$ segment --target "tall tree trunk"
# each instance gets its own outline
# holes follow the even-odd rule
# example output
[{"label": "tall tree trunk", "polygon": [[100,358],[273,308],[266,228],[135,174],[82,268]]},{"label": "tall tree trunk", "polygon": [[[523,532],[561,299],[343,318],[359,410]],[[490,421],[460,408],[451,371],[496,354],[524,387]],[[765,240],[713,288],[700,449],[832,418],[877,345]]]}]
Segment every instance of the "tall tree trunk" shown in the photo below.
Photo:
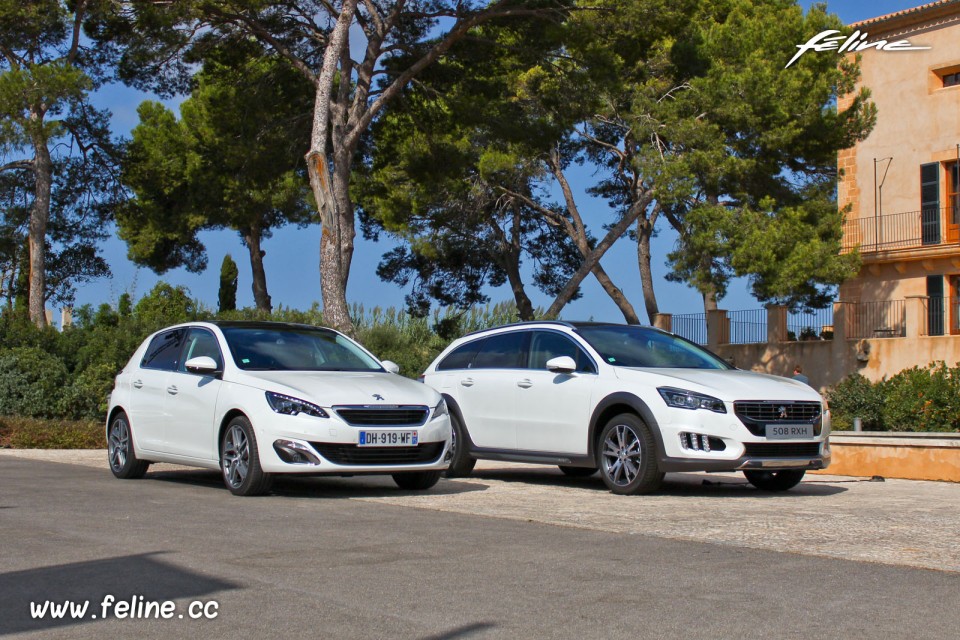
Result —
[{"label": "tall tree trunk", "polygon": [[349,195],[350,163],[347,159],[335,164],[333,178],[329,196],[334,203],[335,214],[323,220],[320,250],[321,288],[323,299],[323,316],[325,324],[347,333],[351,333],[353,328],[346,296],[346,290],[354,248],[354,241],[356,233],[353,206]]},{"label": "tall tree trunk", "polygon": [[253,226],[244,233],[244,241],[248,248],[252,275],[252,290],[256,308],[261,311],[272,312],[271,298],[268,293],[265,271],[263,261],[265,253],[261,248],[262,233],[259,227]]},{"label": "tall tree trunk", "polygon": [[491,224],[504,246],[502,256],[501,265],[506,272],[517,306],[519,319],[525,321],[534,320],[534,310],[532,302],[526,293],[520,272],[520,258],[522,251],[521,209],[515,203],[513,207],[513,223],[511,229],[511,237],[508,241],[497,224]]},{"label": "tall tree trunk", "polygon": [[40,328],[46,325],[45,303],[46,287],[45,241],[50,212],[53,167],[51,157],[44,137],[39,130],[33,134],[35,189],[34,199],[29,222],[29,282],[28,305],[30,320]]},{"label": "tall tree trunk", "polygon": [[711,286],[707,291],[702,292],[704,307],[704,313],[718,309],[718,302],[716,292]]},{"label": "tall tree trunk", "polygon": [[654,288],[652,273],[651,251],[650,244],[654,228],[653,221],[647,218],[639,218],[636,231],[638,248],[638,259],[642,292],[648,320],[652,325],[655,316],[660,312]]},{"label": "tall tree trunk", "polygon": [[327,148],[330,135],[330,122],[333,88],[338,63],[349,45],[348,34],[359,0],[344,0],[338,20],[329,37],[318,78],[310,149],[307,155],[307,164],[311,185],[319,210],[322,228],[320,247],[320,278],[324,323],[347,333],[353,330],[346,299],[346,282],[349,275],[349,260],[352,259],[354,230],[353,209],[343,209],[344,194],[342,186],[345,180],[348,186],[351,154],[345,154],[334,145],[334,176],[331,176]]},{"label": "tall tree trunk", "polygon": [[605,271],[598,263],[594,268],[592,272],[607,294],[613,300],[620,310],[628,324],[640,324],[640,320],[633,306],[620,289],[616,287]]}]

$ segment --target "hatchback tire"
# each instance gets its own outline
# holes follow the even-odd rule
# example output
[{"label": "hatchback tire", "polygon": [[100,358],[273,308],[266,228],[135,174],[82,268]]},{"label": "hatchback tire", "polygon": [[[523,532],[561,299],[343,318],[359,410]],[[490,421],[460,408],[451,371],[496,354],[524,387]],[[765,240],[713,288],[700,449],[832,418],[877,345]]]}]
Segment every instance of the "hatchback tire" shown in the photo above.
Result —
[{"label": "hatchback tire", "polygon": [[766,491],[777,492],[787,491],[799,484],[805,474],[805,470],[790,469],[777,471],[745,470],[744,474],[748,482],[758,489]]},{"label": "hatchback tire", "polygon": [[648,426],[635,414],[620,414],[609,420],[604,427],[599,437],[597,457],[602,480],[613,493],[622,495],[650,493],[658,489],[665,474],[658,468],[655,440]]},{"label": "hatchback tire", "polygon": [[107,436],[108,442],[108,460],[112,472],[115,477],[122,479],[138,479],[143,478],[150,464],[149,461],[139,460],[136,455],[128,418],[124,412],[118,412],[111,421]]},{"label": "hatchback tire", "polygon": [[407,490],[425,490],[430,488],[437,484],[443,472],[439,470],[435,471],[404,472],[392,474],[393,479],[399,488]]},{"label": "hatchback tire", "polygon": [[258,448],[254,431],[250,422],[245,416],[239,416],[232,419],[222,435],[220,465],[225,484],[234,495],[243,496],[252,496],[261,495],[269,491],[273,479],[272,475],[264,472],[260,464]]}]

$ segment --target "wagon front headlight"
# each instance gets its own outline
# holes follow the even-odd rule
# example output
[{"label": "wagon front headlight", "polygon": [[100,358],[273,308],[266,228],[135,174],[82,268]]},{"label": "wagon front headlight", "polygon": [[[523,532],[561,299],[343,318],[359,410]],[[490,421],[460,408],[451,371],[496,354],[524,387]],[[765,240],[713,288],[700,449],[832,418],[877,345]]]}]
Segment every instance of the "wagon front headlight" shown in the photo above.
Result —
[{"label": "wagon front headlight", "polygon": [[723,402],[718,398],[681,389],[666,387],[662,387],[657,390],[668,406],[678,408],[692,410],[703,409],[718,413],[726,413],[726,408]]}]

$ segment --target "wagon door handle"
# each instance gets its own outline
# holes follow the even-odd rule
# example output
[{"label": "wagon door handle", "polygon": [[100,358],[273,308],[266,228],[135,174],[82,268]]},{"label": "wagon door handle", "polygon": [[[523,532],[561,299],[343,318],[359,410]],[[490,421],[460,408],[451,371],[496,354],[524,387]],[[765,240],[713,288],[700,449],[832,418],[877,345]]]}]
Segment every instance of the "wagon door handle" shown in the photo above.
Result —
[{"label": "wagon door handle", "polygon": [[465,378],[460,381],[460,385],[467,387],[473,386],[474,382],[475,381],[471,378]]},{"label": "wagon door handle", "polygon": [[132,386],[137,389],[139,389],[143,387],[143,383],[140,379],[133,381]]},{"label": "wagon door handle", "polygon": [[172,385],[167,387],[167,392],[172,395],[176,395],[178,392],[178,388],[174,385]]},{"label": "wagon door handle", "polygon": [[517,386],[523,388],[530,388],[533,384],[531,380],[529,379],[522,379],[517,381]]}]

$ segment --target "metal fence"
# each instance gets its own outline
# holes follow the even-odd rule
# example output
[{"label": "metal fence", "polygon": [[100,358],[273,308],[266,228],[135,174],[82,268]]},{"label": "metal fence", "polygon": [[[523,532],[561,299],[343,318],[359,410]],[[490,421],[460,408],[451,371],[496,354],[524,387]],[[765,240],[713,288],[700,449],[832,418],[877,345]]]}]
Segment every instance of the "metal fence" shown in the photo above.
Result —
[{"label": "metal fence", "polygon": [[897,337],[905,336],[906,301],[902,300],[892,300],[890,301],[860,302],[847,304],[844,310],[846,319],[846,338],[851,339]]},{"label": "metal fence", "polygon": [[703,312],[698,314],[687,314],[673,315],[672,320],[672,332],[693,342],[700,345],[707,345],[707,331],[706,316]]},{"label": "metal fence", "polygon": [[858,247],[862,253],[911,248],[940,244],[946,242],[956,242],[960,239],[947,237],[945,230],[947,224],[956,224],[960,219],[959,201],[954,206],[891,214],[886,214],[876,217],[855,218],[845,221],[843,231],[842,248],[847,250]]},{"label": "metal fence", "polygon": [[792,340],[805,340],[832,339],[834,330],[833,321],[833,305],[827,308],[803,312],[789,313],[787,319],[787,326],[788,338]]},{"label": "metal fence", "polygon": [[727,317],[729,324],[729,334],[728,339],[730,344],[747,344],[766,343],[768,338],[767,329],[768,313],[766,309],[753,310],[729,311]]}]

